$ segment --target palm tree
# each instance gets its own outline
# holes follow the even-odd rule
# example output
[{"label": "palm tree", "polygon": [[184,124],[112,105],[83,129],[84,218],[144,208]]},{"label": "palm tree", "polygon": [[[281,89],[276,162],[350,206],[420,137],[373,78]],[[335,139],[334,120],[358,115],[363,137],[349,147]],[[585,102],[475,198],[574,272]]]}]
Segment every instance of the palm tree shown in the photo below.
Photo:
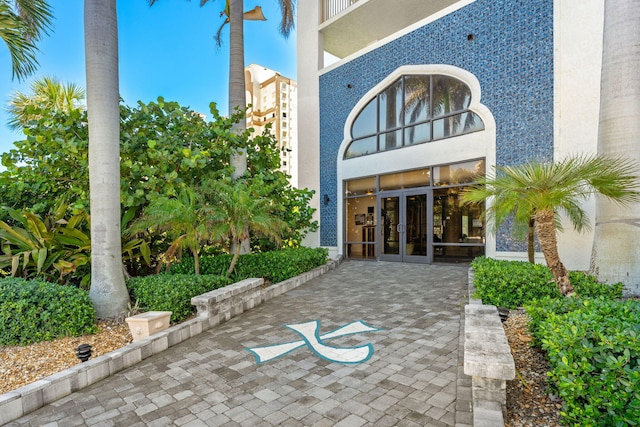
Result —
[{"label": "palm tree", "polygon": [[12,76],[22,80],[34,72],[38,64],[36,57],[37,48],[36,43],[51,27],[52,16],[50,7],[45,0],[0,0],[0,36],[4,41],[10,53],[12,64]]},{"label": "palm tree", "polygon": [[[225,7],[221,15],[226,17],[215,37],[217,45],[221,44],[221,30],[228,22],[230,29],[229,43],[230,47],[228,112],[229,116],[235,112],[245,112],[246,108],[244,50],[244,20],[266,20],[258,7],[252,11],[244,12],[244,0],[225,0]],[[280,32],[286,39],[294,27],[294,15],[296,0],[278,0],[281,11]],[[239,148],[230,155],[230,163],[232,170],[231,176],[234,181],[247,173],[247,153],[245,148]],[[233,125],[232,130],[236,135],[243,135],[246,130],[246,120],[240,120]],[[250,253],[249,237],[242,242],[241,249],[242,253]],[[210,0],[200,0],[200,6],[207,4]],[[158,0],[148,0],[149,5],[153,6]]]},{"label": "palm tree", "polygon": [[120,181],[119,138],[120,114],[119,105],[118,40],[116,0],[84,0],[84,24],[87,89],[87,103],[89,142],[89,169],[92,257],[92,271],[90,293],[98,318],[118,317],[126,313],[130,300],[124,280],[121,246]]},{"label": "palm tree", "polygon": [[[216,34],[216,42],[219,46],[221,39],[221,30],[228,22],[230,29],[230,37],[229,41],[230,49],[229,76],[229,98],[228,110],[229,116],[235,111],[243,112],[246,110],[244,50],[244,20],[264,20],[259,7],[247,12],[243,12],[244,7],[243,0],[226,0],[224,9],[220,16],[227,16]],[[294,26],[294,15],[296,0],[278,0],[281,11],[280,33],[287,38]],[[244,175],[247,170],[247,159],[246,150],[241,149],[231,155],[230,162],[234,169],[231,178],[236,179]],[[234,124],[234,134],[241,135],[246,129],[246,123],[243,119]],[[200,0],[200,6],[207,4],[210,0]],[[158,0],[148,0],[149,5],[153,6]]]},{"label": "palm tree", "polygon": [[[622,156],[640,162],[640,146],[637,139],[640,132],[640,76],[637,72],[640,65],[640,3],[636,0],[605,0],[605,7],[602,72],[601,78],[598,153],[603,155]],[[623,210],[605,200],[597,200],[595,233],[591,263],[591,270],[600,280],[611,283],[623,282],[630,294],[640,295],[640,213],[640,204],[636,203]]]},{"label": "palm tree", "polygon": [[228,277],[233,271],[240,254],[240,243],[249,238],[249,231],[256,232],[272,239],[277,243],[281,243],[281,237],[288,226],[286,222],[279,218],[277,214],[277,207],[272,200],[260,195],[260,190],[263,185],[259,183],[249,183],[244,180],[236,180],[231,183],[222,181],[211,184],[212,196],[214,198],[212,219],[214,224],[212,235],[217,239],[230,238],[233,255],[231,263],[227,272]]},{"label": "palm tree", "polygon": [[[161,197],[154,200],[145,208],[144,215],[133,224],[130,231],[134,233],[149,230],[153,232],[167,233],[167,235],[173,242],[164,255],[164,264],[169,264],[175,257],[180,258],[183,249],[190,250],[194,258],[195,274],[200,274],[199,256],[201,245],[209,241],[211,236],[211,228],[210,224],[212,215],[211,208],[192,190],[187,188],[182,190],[177,197],[172,198],[166,197]],[[162,265],[158,264],[158,271]]]},{"label": "palm tree", "polygon": [[462,197],[464,202],[479,202],[492,198],[488,213],[494,216],[494,231],[512,214],[515,223],[521,225],[533,222],[547,265],[551,271],[561,293],[566,296],[572,295],[574,291],[569,279],[568,271],[559,258],[557,246],[556,232],[562,230],[559,214],[563,213],[567,215],[576,231],[581,232],[589,229],[589,219],[581,204],[593,194],[598,194],[622,205],[640,201],[640,185],[636,171],[636,163],[623,158],[612,158],[593,156],[575,156],[556,163],[530,162],[522,165],[497,167],[496,176],[481,178],[478,183],[464,192]]},{"label": "palm tree", "polygon": [[9,117],[8,126],[14,130],[25,127],[30,121],[39,119],[42,115],[33,110],[34,107],[48,110],[68,112],[77,109],[85,109],[84,101],[85,97],[85,90],[81,86],[74,83],[63,83],[55,77],[44,76],[35,80],[31,83],[30,88],[32,93],[28,94],[16,91],[11,98],[8,105],[7,110]]}]

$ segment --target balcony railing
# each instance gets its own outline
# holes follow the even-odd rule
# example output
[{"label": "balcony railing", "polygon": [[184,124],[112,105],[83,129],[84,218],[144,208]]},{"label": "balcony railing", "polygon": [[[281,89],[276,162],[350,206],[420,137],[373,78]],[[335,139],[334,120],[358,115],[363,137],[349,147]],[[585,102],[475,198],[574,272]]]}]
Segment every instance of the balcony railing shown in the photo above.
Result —
[{"label": "balcony railing", "polygon": [[322,22],[326,21],[337,15],[358,1],[359,0],[322,0]]}]

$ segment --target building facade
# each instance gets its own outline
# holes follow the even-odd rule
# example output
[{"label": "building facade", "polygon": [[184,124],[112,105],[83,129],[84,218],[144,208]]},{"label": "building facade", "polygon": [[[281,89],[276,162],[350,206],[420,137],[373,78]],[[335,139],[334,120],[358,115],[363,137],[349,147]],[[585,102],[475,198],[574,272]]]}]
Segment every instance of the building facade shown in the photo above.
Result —
[{"label": "building facade", "polygon": [[[483,205],[461,205],[458,194],[480,174],[491,173],[495,165],[516,165],[530,160],[553,161],[575,153],[596,153],[604,0],[394,0],[314,0],[298,4],[298,113],[306,119],[299,129],[299,186],[315,189],[314,207],[318,209],[319,232],[310,236],[307,244],[324,246],[348,258],[416,262],[468,260],[482,254],[498,258],[526,259],[526,245],[513,239],[508,225],[495,234],[487,232]],[[559,237],[560,254],[570,269],[588,270],[593,234],[577,234],[568,227]],[[585,206],[593,222],[595,202],[591,201]]]},{"label": "building facade", "polygon": [[261,134],[269,124],[272,134],[277,138],[281,159],[281,170],[291,176],[291,183],[296,186],[298,178],[298,171],[295,159],[297,148],[297,82],[281,75],[275,71],[256,64],[252,64],[245,68],[245,77],[248,109],[247,114],[247,128],[254,128],[254,134]]}]

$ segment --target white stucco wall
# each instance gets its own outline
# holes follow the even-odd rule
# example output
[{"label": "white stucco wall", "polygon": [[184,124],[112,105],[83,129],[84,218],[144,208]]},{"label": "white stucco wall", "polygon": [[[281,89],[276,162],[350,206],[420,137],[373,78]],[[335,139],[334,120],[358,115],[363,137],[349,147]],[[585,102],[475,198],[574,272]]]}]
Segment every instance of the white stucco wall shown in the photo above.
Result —
[{"label": "white stucco wall", "polygon": [[[602,55],[604,0],[554,0],[554,10],[555,90],[554,94],[555,112],[554,134],[555,142],[554,159],[559,160],[571,155],[582,153],[595,154],[597,150],[600,92],[600,80]],[[558,235],[560,257],[570,270],[588,270],[594,234],[592,230],[581,234],[574,231],[569,220],[563,219],[564,232]],[[593,228],[595,221],[595,202],[593,199],[584,204]]]},{"label": "white stucco wall", "polygon": [[[297,152],[298,172],[298,182],[293,184],[300,188],[307,188],[316,192],[311,202],[311,207],[317,210],[313,218],[319,222],[320,193],[319,148],[319,70],[322,66],[323,49],[318,26],[320,19],[320,1],[315,0],[311,1],[302,1],[298,3],[297,18],[298,94],[297,104],[298,112],[298,148]],[[310,247],[318,247],[320,243],[320,231],[308,234],[303,244]]]}]

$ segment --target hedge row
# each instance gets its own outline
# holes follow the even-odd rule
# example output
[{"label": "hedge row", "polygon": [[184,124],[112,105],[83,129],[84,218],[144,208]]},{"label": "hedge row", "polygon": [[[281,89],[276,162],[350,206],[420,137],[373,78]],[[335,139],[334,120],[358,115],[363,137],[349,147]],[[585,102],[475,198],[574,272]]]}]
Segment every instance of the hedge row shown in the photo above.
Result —
[{"label": "hedge row", "polygon": [[86,291],[73,287],[35,280],[26,280],[19,278],[5,278],[0,280],[0,345],[25,345],[66,336],[78,336],[98,332],[95,323],[95,312],[91,301]]},{"label": "hedge row", "polygon": [[[276,283],[283,281],[323,265],[327,262],[328,251],[324,248],[297,248],[295,249],[286,249],[275,251],[248,254],[240,256],[232,276],[233,280],[237,281],[252,277],[264,278],[269,281]],[[231,262],[231,255],[217,255],[200,257],[200,273],[205,274],[214,274],[221,275],[225,274]],[[184,257],[180,262],[171,266],[170,274],[194,274],[194,258]]]},{"label": "hedge row", "polygon": [[180,322],[184,320],[190,315],[195,312],[195,308],[191,305],[191,298],[231,284],[231,279],[218,275],[205,274],[197,275],[175,274],[159,274],[147,276],[132,278],[127,281],[127,285],[132,301],[143,311],[172,311],[171,322]]},{"label": "hedge row", "polygon": [[[546,266],[539,264],[533,264],[526,262],[499,260],[483,257],[474,259],[471,265],[474,270],[474,284],[476,291],[476,297],[482,299],[484,304],[495,305],[500,307],[513,308],[521,307],[533,301],[545,298],[562,298],[550,271]],[[623,283],[610,285],[600,283],[593,277],[581,272],[570,272],[570,280],[579,296],[587,298],[594,298],[602,296],[608,299],[619,298],[622,294]]]}]

